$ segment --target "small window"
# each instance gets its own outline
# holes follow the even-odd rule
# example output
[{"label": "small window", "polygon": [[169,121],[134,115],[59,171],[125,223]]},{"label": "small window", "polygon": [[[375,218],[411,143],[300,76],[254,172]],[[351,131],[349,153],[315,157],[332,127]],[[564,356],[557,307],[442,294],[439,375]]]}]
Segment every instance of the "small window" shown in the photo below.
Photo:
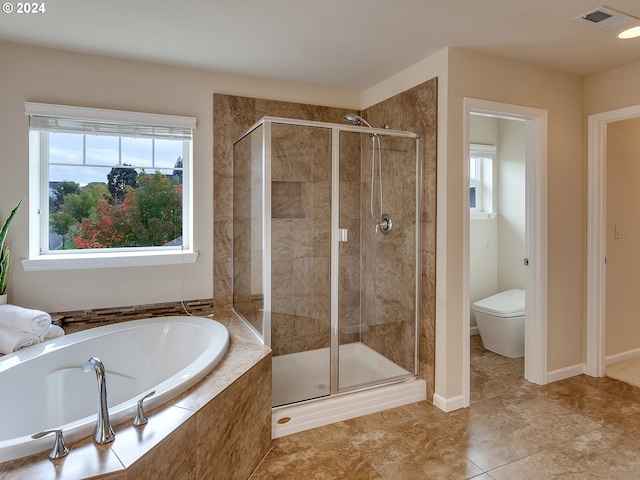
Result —
[{"label": "small window", "polygon": [[477,210],[478,208],[478,194],[477,196],[478,185],[474,184],[470,184],[470,206],[471,210]]},{"label": "small window", "polygon": [[30,202],[38,201],[37,219],[30,219],[30,259],[51,256],[69,256],[126,254],[130,257],[137,253],[183,251],[191,251],[191,173],[192,131],[195,127],[195,118],[27,103],[25,109],[30,118]]},{"label": "small window", "polygon": [[470,210],[473,212],[491,212],[493,203],[493,162],[496,152],[496,147],[491,145],[485,145],[473,144],[470,146],[469,169],[469,198]]}]

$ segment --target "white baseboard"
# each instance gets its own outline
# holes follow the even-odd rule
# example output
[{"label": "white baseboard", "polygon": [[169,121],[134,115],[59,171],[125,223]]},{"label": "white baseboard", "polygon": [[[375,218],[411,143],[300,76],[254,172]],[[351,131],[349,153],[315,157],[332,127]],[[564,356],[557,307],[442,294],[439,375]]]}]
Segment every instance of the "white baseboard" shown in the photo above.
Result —
[{"label": "white baseboard", "polygon": [[464,402],[464,397],[461,395],[454,397],[450,398],[446,398],[436,393],[435,392],[433,400],[433,404],[445,412],[449,412],[460,409],[465,407]]},{"label": "white baseboard", "polygon": [[480,333],[479,330],[477,326],[472,326],[474,327],[470,327],[470,336],[477,335],[481,334]]},{"label": "white baseboard", "polygon": [[634,349],[628,351],[617,354],[612,355],[605,357],[605,366],[606,366],[627,360],[640,357],[640,349]]},{"label": "white baseboard", "polygon": [[551,383],[557,381],[565,379],[585,373],[586,365],[585,363],[583,363],[547,372],[547,383]]},{"label": "white baseboard", "polygon": [[[548,372],[547,377],[548,384],[549,383],[586,373],[586,363],[583,363]],[[622,361],[640,357],[640,348],[608,356],[605,359],[605,366],[611,365]]]}]

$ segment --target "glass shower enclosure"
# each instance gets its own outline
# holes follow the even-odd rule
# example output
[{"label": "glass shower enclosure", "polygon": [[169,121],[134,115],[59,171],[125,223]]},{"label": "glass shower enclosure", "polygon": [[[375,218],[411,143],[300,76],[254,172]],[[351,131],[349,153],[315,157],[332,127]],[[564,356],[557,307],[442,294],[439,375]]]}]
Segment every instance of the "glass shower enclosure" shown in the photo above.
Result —
[{"label": "glass shower enclosure", "polygon": [[409,132],[265,116],[233,144],[233,309],[273,352],[273,407],[282,406],[406,380],[418,374],[418,326],[420,299],[420,184],[419,137]]}]

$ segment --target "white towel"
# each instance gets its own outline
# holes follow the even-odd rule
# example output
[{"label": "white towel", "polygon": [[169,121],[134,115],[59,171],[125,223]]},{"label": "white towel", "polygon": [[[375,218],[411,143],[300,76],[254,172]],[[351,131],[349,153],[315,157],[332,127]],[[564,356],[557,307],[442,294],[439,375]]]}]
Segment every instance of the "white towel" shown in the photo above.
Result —
[{"label": "white towel", "polygon": [[39,340],[38,336],[32,333],[29,333],[6,327],[0,326],[0,353],[7,354],[32,345],[38,344]]},{"label": "white towel", "polygon": [[53,339],[61,337],[65,334],[64,330],[60,327],[56,325],[52,324],[45,332],[39,335],[39,340],[42,342]]},{"label": "white towel", "polygon": [[29,309],[13,305],[8,304],[6,305],[0,305],[0,326],[8,327],[25,332],[39,334],[46,332],[51,324],[51,317],[48,313],[38,310]]}]

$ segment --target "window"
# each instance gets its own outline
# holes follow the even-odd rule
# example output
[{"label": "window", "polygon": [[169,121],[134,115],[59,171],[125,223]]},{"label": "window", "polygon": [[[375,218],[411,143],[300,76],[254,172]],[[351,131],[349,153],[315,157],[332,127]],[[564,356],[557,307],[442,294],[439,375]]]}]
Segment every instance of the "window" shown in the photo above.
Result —
[{"label": "window", "polygon": [[[30,198],[31,202],[30,217],[30,259],[22,264],[28,269],[39,269],[46,263],[55,269],[185,262],[184,253],[192,254],[191,236],[191,167],[192,133],[196,123],[195,118],[29,103],[25,103],[25,111],[29,118],[30,140]],[[134,258],[145,258],[142,264]]]},{"label": "window", "polygon": [[496,153],[496,147],[491,145],[470,144],[469,171],[469,179],[470,189],[469,193],[470,209],[473,212],[491,212],[493,204],[493,163]]},{"label": "window", "polygon": [[470,161],[470,206],[471,210],[479,210],[481,207],[481,195],[482,185],[480,173],[481,173],[481,166],[480,157],[471,156]]}]

